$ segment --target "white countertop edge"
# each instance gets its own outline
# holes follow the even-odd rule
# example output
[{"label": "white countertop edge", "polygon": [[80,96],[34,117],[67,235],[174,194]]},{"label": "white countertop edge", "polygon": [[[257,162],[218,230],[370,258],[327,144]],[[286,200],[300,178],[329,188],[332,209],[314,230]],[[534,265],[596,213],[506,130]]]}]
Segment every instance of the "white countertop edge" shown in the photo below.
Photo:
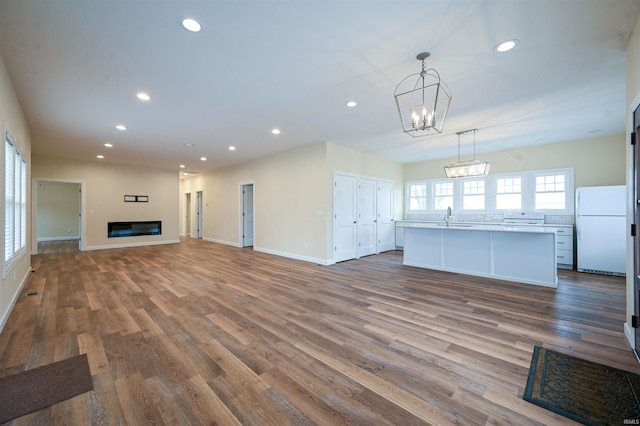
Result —
[{"label": "white countertop edge", "polygon": [[453,223],[448,228],[445,224],[429,223],[417,223],[406,223],[402,226],[406,229],[408,228],[421,229],[431,229],[447,231],[482,231],[509,232],[532,233],[554,233],[557,231],[552,228],[540,226],[532,226],[500,225],[496,224],[488,225],[479,224],[477,225],[457,224]]}]

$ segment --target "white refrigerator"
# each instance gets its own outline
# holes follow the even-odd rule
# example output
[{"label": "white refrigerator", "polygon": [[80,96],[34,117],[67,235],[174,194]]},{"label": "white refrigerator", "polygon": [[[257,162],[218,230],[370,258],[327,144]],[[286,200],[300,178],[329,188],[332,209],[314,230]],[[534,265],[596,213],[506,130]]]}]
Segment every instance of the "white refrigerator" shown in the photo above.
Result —
[{"label": "white refrigerator", "polygon": [[576,189],[577,270],[581,272],[597,273],[611,275],[626,276],[626,185],[614,186],[585,187]]}]

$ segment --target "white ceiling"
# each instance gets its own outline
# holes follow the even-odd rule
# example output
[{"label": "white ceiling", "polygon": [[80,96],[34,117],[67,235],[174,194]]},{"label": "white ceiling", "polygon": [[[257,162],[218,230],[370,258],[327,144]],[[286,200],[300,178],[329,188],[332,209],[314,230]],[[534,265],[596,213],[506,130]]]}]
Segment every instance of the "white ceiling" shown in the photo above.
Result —
[{"label": "white ceiling", "polygon": [[[166,0],[158,1],[0,0],[0,50],[32,132],[32,152],[40,155],[175,169],[182,163],[193,173],[216,169],[321,141],[344,145],[404,163],[457,155],[458,131],[477,128],[477,153],[623,133],[625,129],[625,47],[640,10],[640,0],[368,0],[256,0],[212,1]],[[396,84],[407,75],[419,71],[421,65],[414,57],[423,50],[432,53],[426,65],[436,68],[454,95],[443,134],[414,139],[402,132],[393,96]],[[196,17],[204,27],[200,33],[189,33],[179,25],[183,17]],[[516,37],[521,43],[509,53],[497,54],[493,48],[501,41]],[[470,157],[472,137],[462,137],[462,157]],[[146,91],[153,97],[147,104],[136,99],[137,91]],[[346,108],[346,100],[357,100],[357,108]],[[119,122],[129,127],[125,132],[114,129]],[[283,132],[278,136],[270,134],[275,126]]]}]

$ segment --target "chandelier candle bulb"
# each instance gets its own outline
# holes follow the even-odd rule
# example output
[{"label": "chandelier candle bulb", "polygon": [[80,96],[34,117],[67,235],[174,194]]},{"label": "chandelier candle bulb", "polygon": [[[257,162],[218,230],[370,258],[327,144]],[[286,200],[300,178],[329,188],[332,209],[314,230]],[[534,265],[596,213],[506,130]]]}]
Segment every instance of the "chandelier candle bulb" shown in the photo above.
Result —
[{"label": "chandelier candle bulb", "polygon": [[422,62],[421,72],[412,74],[404,78],[396,87],[394,95],[404,132],[415,138],[437,133],[441,133],[451,101],[451,92],[445,83],[441,80],[438,72],[434,69],[427,69],[424,62],[430,55],[427,51],[417,55],[416,59]]}]

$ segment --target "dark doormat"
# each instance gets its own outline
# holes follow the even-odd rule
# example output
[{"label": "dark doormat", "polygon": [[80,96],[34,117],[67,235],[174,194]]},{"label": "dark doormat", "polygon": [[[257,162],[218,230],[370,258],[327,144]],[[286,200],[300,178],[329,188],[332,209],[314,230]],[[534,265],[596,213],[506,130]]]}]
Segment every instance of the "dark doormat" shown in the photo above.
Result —
[{"label": "dark doormat", "polygon": [[611,425],[640,424],[640,404],[639,400],[640,386],[640,375],[628,372],[539,347],[535,346],[523,399],[537,405],[586,425]]},{"label": "dark doormat", "polygon": [[12,375],[0,379],[0,424],[48,406],[93,389],[93,384],[86,353],[78,356]]}]

